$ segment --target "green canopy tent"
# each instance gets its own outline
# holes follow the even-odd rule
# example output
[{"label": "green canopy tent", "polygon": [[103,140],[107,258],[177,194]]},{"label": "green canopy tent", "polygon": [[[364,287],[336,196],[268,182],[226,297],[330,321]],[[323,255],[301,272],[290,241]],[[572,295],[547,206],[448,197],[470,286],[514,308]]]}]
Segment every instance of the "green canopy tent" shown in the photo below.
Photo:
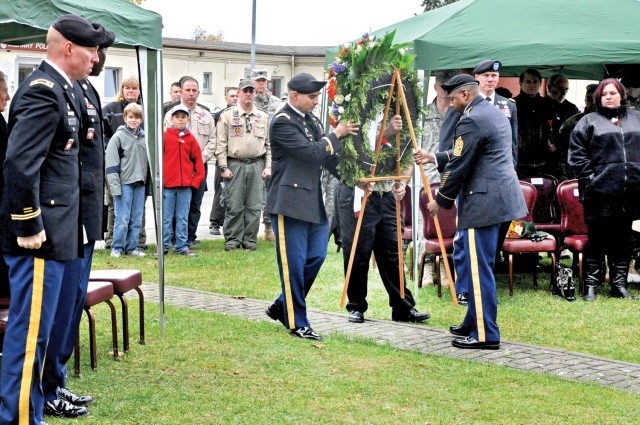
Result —
[{"label": "green canopy tent", "polygon": [[[371,33],[379,36],[396,29],[395,43],[412,42],[416,68],[431,71],[445,69],[472,68],[483,59],[491,58],[499,60],[504,64],[502,75],[516,76],[527,67],[533,66],[546,76],[556,72],[561,72],[571,78],[599,80],[605,75],[611,75],[622,64],[640,64],[640,28],[637,24],[637,19],[640,14],[640,2],[636,0],[618,0],[614,2],[604,2],[600,0],[540,0],[533,3],[527,0],[460,0],[455,3],[415,16]],[[337,54],[336,48],[327,50],[326,60],[329,64]]]},{"label": "green canopy tent", "polygon": [[[0,42],[10,44],[21,44],[45,41],[48,28],[61,15],[71,13],[101,24],[116,34],[115,47],[134,47],[137,53],[139,76],[144,109],[144,118],[148,149],[149,161],[154,177],[154,198],[157,240],[162,241],[162,215],[162,130],[163,126],[162,103],[162,17],[156,13],[144,9],[125,0],[93,0],[85,2],[70,0],[12,0],[0,2]],[[164,279],[163,256],[159,255],[160,314],[161,332],[164,333]]]}]

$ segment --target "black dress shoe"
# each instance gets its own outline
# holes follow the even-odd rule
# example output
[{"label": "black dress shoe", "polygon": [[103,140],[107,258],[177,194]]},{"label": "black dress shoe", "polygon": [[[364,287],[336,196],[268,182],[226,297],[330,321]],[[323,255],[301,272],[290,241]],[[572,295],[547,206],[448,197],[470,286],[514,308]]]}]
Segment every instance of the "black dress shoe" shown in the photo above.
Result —
[{"label": "black dress shoe", "polygon": [[79,407],[87,406],[93,403],[94,399],[90,396],[78,396],[74,394],[66,388],[59,388],[58,394],[59,398],[63,399],[72,404]]},{"label": "black dress shoe", "polygon": [[356,323],[363,323],[365,319],[364,318],[364,314],[361,312],[354,310],[349,312],[349,316],[348,318],[349,322]]},{"label": "black dress shoe", "polygon": [[453,325],[449,327],[449,332],[454,335],[458,336],[467,337],[469,336],[471,331],[470,329],[460,325]]},{"label": "black dress shoe", "polygon": [[88,415],[89,413],[86,407],[81,407],[75,406],[63,399],[59,398],[55,400],[47,401],[44,406],[44,414],[50,416],[64,418],[75,418]]},{"label": "black dress shoe", "polygon": [[466,292],[459,292],[461,293],[457,294],[457,300],[459,305],[468,305],[468,293]]},{"label": "black dress shoe", "polygon": [[285,324],[284,311],[278,306],[274,303],[273,303],[265,310],[265,314],[273,320],[276,321],[280,321],[284,326]]},{"label": "black dress shoe", "polygon": [[397,313],[396,314],[395,309],[392,313],[392,320],[398,322],[402,322],[419,323],[425,321],[431,317],[428,312],[422,312],[424,313],[419,312],[414,308],[413,308],[407,312]]},{"label": "black dress shoe", "polygon": [[321,340],[322,340],[322,337],[318,334],[310,327],[300,327],[294,329],[290,331],[291,335],[302,339]]},{"label": "black dress shoe", "polygon": [[480,342],[469,336],[468,337],[456,339],[452,340],[452,345],[457,348],[466,349],[481,349],[496,350],[500,348],[500,341],[492,341]]}]

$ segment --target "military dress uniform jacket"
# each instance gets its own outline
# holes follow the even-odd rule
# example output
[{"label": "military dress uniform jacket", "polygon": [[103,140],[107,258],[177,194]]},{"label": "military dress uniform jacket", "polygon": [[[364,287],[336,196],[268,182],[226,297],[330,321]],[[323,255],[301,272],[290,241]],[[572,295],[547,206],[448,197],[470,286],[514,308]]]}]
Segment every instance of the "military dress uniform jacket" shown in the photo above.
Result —
[{"label": "military dress uniform jacket", "polygon": [[518,132],[517,109],[515,101],[499,95],[495,94],[494,104],[509,120],[511,126],[512,138],[512,150],[513,166],[517,166],[518,154]]},{"label": "military dress uniform jacket", "polygon": [[458,228],[462,229],[482,227],[505,222],[525,216],[528,212],[512,161],[512,138],[510,126],[506,116],[482,97],[478,96],[468,106],[457,125],[453,150],[435,153],[439,169],[444,171],[440,188],[436,198],[437,203],[444,208],[451,208],[457,197]]},{"label": "military dress uniform jacket", "polygon": [[[49,260],[69,260],[83,256],[82,226],[80,208],[80,184],[79,137],[81,112],[79,99],[71,85],[49,63],[43,62],[19,87],[11,103],[9,125],[9,139],[6,160],[3,167],[4,179],[4,188],[0,211],[1,242],[3,252],[8,254],[32,256]],[[44,229],[47,239],[39,249],[25,249],[18,246],[16,238],[35,235]]]},{"label": "military dress uniform jacket", "polygon": [[81,187],[82,209],[82,220],[88,241],[103,240],[102,223],[103,216],[105,165],[104,167],[105,147],[101,102],[98,93],[88,80],[75,81],[74,87],[76,94],[82,103],[82,117],[83,127],[80,134],[81,146],[80,158],[81,162]]},{"label": "military dress uniform jacket", "polygon": [[342,144],[334,133],[325,136],[322,124],[313,114],[306,114],[304,118],[287,103],[274,117],[271,123],[270,132],[272,159],[272,175],[267,197],[266,209],[271,214],[280,214],[300,220],[318,224],[327,220],[321,190],[321,175],[323,167],[339,178],[336,168],[338,161],[337,153],[342,150]]}]

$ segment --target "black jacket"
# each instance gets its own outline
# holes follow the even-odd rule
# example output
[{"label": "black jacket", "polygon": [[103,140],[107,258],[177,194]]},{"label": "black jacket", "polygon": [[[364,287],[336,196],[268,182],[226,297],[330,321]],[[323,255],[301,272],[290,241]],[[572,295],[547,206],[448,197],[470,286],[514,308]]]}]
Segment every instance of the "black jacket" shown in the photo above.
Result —
[{"label": "black jacket", "polygon": [[511,125],[505,114],[478,95],[469,105],[456,126],[453,147],[450,151],[436,153],[438,168],[443,174],[442,180],[436,199],[437,203],[444,208],[451,208],[457,198],[458,219],[457,228],[462,229],[483,227],[504,222],[523,217],[527,214],[526,204],[513,165]]},{"label": "black jacket", "polygon": [[89,241],[103,240],[102,226],[104,195],[104,155],[105,157],[103,134],[102,109],[99,95],[88,80],[75,81],[74,87],[76,94],[82,101],[82,114],[83,128],[80,134],[81,146],[81,195],[83,224]]},{"label": "black jacket", "polygon": [[[83,256],[82,224],[80,210],[80,149],[79,134],[81,123],[81,107],[72,87],[56,70],[44,61],[19,87],[11,103],[9,125],[9,139],[4,169],[4,188],[0,211],[0,224],[2,251],[14,255],[33,256],[49,260],[70,260]],[[38,250],[20,248],[17,243],[17,236],[33,236],[45,229],[47,239]]]},{"label": "black jacket", "polygon": [[325,137],[321,123],[314,115],[308,114],[304,118],[287,103],[273,118],[270,128],[270,137],[272,160],[272,175],[267,197],[266,209],[271,214],[280,214],[293,218],[318,224],[327,220],[321,189],[321,179],[322,167],[326,168],[338,178],[336,168],[338,161],[337,153],[342,150],[342,144],[334,133]]},{"label": "black jacket", "polygon": [[596,112],[587,114],[580,120],[571,134],[568,160],[569,164],[578,175],[582,200],[596,199],[637,198],[640,194],[640,112],[622,106],[616,109],[598,107]]}]

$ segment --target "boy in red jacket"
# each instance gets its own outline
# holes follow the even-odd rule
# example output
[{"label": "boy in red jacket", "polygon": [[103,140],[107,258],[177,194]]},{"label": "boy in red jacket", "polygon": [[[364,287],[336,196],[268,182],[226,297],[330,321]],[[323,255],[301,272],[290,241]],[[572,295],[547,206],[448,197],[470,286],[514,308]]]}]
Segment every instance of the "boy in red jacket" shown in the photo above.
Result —
[{"label": "boy in red jacket", "polygon": [[178,254],[195,257],[194,253],[188,248],[187,238],[189,209],[191,198],[191,188],[198,188],[205,177],[201,150],[197,141],[187,128],[189,120],[189,111],[184,105],[176,105],[171,112],[171,127],[167,128],[164,134],[164,218],[163,222],[164,234],[163,242],[164,254],[168,252],[171,244],[172,224],[174,217],[176,222],[175,231],[175,242],[174,251]]}]

